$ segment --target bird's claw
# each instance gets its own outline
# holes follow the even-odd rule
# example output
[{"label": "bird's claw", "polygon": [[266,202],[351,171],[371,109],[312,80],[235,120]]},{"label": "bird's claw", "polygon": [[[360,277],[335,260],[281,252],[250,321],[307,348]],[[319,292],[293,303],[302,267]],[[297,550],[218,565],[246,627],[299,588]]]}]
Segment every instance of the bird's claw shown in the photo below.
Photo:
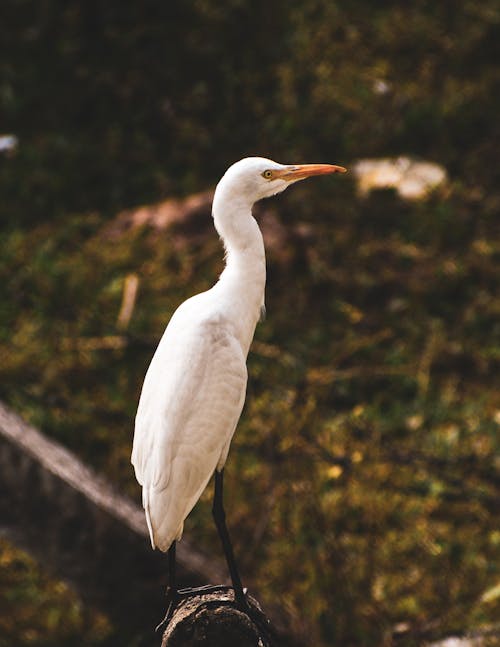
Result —
[{"label": "bird's claw", "polygon": [[197,587],[193,587],[181,589],[178,590],[177,593],[180,597],[186,598],[191,597],[197,595],[202,595],[208,593],[219,591],[231,590],[232,587],[225,585],[209,585],[211,584]]},{"label": "bird's claw", "polygon": [[235,589],[235,601],[240,610],[245,614],[258,629],[261,635],[263,642],[263,647],[268,647],[271,643],[271,638],[272,628],[269,621],[263,613],[258,607],[251,606],[246,598],[248,590],[246,587],[242,589],[243,597],[237,596]]},{"label": "bird's claw", "polygon": [[173,590],[169,588],[166,595],[168,602],[167,610],[165,616],[161,622],[155,627],[155,632],[159,633],[163,631],[167,626],[171,619],[173,615],[180,598],[178,591]]}]

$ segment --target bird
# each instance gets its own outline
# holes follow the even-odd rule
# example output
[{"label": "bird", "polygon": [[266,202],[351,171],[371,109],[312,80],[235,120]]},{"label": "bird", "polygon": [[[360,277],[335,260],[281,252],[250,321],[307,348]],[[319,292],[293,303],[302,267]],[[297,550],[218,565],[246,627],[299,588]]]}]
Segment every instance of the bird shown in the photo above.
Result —
[{"label": "bird", "polygon": [[256,326],[265,308],[266,263],[263,236],[251,210],[255,202],[282,192],[294,183],[313,176],[347,172],[344,167],[330,164],[281,164],[262,157],[247,157],[230,166],[216,186],[212,208],[213,223],[225,249],[225,266],[218,280],[211,289],[187,299],[174,312],[157,347],[145,376],[137,410],[131,460],[137,480],[142,487],[142,500],[152,547],[168,553],[169,573],[167,596],[169,602],[166,616],[158,628],[167,624],[180,597],[175,578],[175,548],[182,535],[185,520],[214,475],[213,515],[228,566],[235,600],[242,610],[249,611],[226,525],[223,501],[223,475],[231,441],[244,405],[247,383],[247,357]]}]

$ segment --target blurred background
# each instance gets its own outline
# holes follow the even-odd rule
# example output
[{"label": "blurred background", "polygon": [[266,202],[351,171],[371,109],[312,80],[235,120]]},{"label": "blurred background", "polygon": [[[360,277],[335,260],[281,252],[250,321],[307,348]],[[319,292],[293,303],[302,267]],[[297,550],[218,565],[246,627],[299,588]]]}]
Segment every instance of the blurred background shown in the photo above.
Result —
[{"label": "blurred background", "polygon": [[[424,635],[437,637],[491,625],[500,618],[499,431],[500,420],[499,221],[500,8],[497,0],[383,2],[319,0],[142,1],[2,0],[0,27],[0,398],[140,502],[140,495],[129,461],[136,404],[146,367],[169,317],[182,299],[213,284],[222,268],[222,251],[209,215],[187,222],[180,216],[171,224],[124,217],[121,212],[210,189],[231,163],[247,155],[263,155],[284,163],[329,162],[349,167],[349,176],[311,180],[265,203],[260,219],[268,248],[267,320],[259,325],[249,363],[248,398],[226,468],[228,518],[244,576],[263,603],[279,602],[295,635],[307,645],[417,645]],[[0,538],[0,646],[116,645],[116,628],[99,610],[92,608],[12,543]],[[208,553],[221,554],[211,519],[208,491],[188,519],[185,533]],[[419,162],[436,164],[440,180],[428,190],[401,191],[400,181]],[[138,292],[131,311],[123,316],[123,298],[132,284]],[[382,171],[358,161],[385,158]]]}]

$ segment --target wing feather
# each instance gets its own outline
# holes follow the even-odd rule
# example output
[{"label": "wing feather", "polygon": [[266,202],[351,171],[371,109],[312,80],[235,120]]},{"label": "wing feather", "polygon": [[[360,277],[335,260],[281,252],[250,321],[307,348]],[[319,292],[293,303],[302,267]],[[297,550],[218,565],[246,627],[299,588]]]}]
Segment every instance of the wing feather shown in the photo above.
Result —
[{"label": "wing feather", "polygon": [[165,551],[182,532],[184,520],[202,493],[215,469],[224,458],[243,406],[247,379],[245,356],[228,323],[221,317],[204,318],[197,323],[192,323],[193,316],[173,316],[157,349],[146,375],[141,395],[136,419],[132,460],[138,481],[143,487],[143,502],[153,545]]}]

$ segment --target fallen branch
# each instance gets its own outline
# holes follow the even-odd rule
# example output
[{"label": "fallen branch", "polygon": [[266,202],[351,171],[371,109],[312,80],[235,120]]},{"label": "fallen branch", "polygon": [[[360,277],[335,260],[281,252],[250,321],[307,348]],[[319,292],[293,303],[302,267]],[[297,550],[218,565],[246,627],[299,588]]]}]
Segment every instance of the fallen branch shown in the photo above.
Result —
[{"label": "fallen branch", "polygon": [[[167,569],[165,556],[151,550],[143,509],[116,491],[110,484],[96,474],[68,450],[29,425],[0,402],[0,516],[2,520],[2,531],[40,560],[41,564],[73,585],[86,601],[105,612],[125,631],[135,635],[158,622],[164,610],[162,596]],[[202,554],[184,539],[178,547],[178,574],[181,585],[188,586],[214,581],[225,581],[226,570],[220,560]]]}]

